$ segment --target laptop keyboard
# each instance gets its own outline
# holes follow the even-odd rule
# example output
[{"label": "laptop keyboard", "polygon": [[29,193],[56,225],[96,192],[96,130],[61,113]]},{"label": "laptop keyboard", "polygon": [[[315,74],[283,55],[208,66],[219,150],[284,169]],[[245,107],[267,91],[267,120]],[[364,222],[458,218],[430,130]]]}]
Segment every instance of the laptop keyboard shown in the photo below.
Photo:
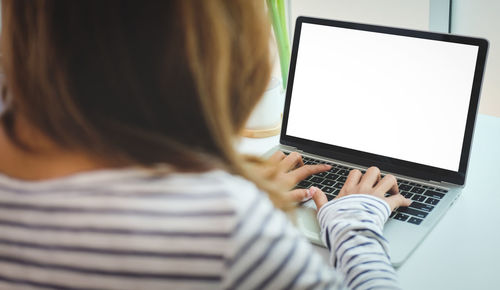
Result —
[{"label": "laptop keyboard", "polygon": [[[399,189],[401,194],[407,198],[413,200],[412,204],[408,207],[401,207],[392,212],[389,218],[418,225],[423,221],[445,195],[447,190],[420,184],[404,180],[398,180]],[[352,168],[303,156],[303,160],[304,164],[327,164],[332,166],[331,170],[313,175],[297,184],[296,188],[308,188],[311,186],[319,187],[327,196],[328,200],[331,200],[338,195],[346,180],[349,173]]]}]

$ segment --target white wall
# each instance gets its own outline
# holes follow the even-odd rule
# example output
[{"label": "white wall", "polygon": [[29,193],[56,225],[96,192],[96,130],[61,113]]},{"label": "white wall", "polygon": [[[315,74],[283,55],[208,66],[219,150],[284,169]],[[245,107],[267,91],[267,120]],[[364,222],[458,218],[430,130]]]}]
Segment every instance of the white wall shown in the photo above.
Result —
[{"label": "white wall", "polygon": [[[423,30],[429,30],[430,14],[430,7],[433,2],[445,2],[450,0],[287,0],[289,16],[291,21],[289,24],[290,32],[290,38],[293,37],[293,32],[295,20],[298,16],[308,16],[358,22],[382,25],[393,26]],[[276,56],[276,51],[273,51],[274,55],[274,63],[273,76],[280,77],[280,72],[278,59]]]},{"label": "white wall", "polygon": [[298,16],[311,16],[366,23],[373,24],[393,26],[425,30],[429,29],[430,5],[430,0],[290,0],[292,22]]},{"label": "white wall", "polygon": [[[288,0],[290,7],[290,19],[294,22],[296,17],[301,15],[306,16],[320,17],[359,22],[424,30],[445,31],[448,16],[446,11],[449,6],[449,0]],[[485,75],[481,96],[480,113],[492,115],[500,117],[500,0],[453,0],[451,12],[451,33],[487,38],[490,42],[490,46]]]},{"label": "white wall", "polygon": [[465,35],[478,36],[488,39],[490,44],[485,76],[482,89],[480,108],[480,113],[492,115],[500,117],[500,1],[496,0],[453,0],[452,4],[451,31],[452,33]]},{"label": "white wall", "polygon": [[[450,0],[288,0],[290,5],[290,11],[292,22],[300,15],[330,18],[336,19],[425,30],[435,30],[444,31],[443,26],[447,21],[446,8]],[[500,117],[500,0],[453,0],[451,12],[451,33],[481,37],[489,39],[490,47],[481,96],[480,113],[487,114]],[[291,23],[292,29],[295,24]]]}]

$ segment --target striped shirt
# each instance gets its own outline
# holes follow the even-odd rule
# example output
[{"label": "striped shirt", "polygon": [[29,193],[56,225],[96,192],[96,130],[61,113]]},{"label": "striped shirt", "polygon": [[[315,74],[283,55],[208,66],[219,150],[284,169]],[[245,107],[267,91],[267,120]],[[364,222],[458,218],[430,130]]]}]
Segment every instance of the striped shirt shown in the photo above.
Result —
[{"label": "striped shirt", "polygon": [[322,258],[298,232],[281,211],[275,209],[266,195],[248,181],[221,171],[196,174],[172,174],[159,176],[145,170],[124,169],[88,172],[62,178],[35,182],[21,181],[0,175],[0,289],[328,289],[351,288],[357,289],[398,288],[395,273],[389,261],[387,242],[383,237],[381,229],[389,214],[389,208],[384,201],[365,195],[348,196],[328,203],[318,213],[324,242],[331,251],[331,265],[326,265]]}]

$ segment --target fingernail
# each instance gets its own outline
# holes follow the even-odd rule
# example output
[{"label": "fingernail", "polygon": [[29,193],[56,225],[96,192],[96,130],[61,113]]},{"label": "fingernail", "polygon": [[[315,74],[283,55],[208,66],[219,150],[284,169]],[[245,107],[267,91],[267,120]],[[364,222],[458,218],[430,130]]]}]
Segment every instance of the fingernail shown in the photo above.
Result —
[{"label": "fingernail", "polygon": [[311,187],[310,187],[308,192],[309,196],[310,197],[311,197],[317,192],[318,188],[313,186]]}]

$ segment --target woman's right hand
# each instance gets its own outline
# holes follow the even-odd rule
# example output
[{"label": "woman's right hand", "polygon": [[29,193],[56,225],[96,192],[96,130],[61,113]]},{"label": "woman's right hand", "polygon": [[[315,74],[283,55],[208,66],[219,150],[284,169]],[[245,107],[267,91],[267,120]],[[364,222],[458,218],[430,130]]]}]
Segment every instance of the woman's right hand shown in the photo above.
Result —
[{"label": "woman's right hand", "polygon": [[[406,207],[410,205],[412,201],[402,196],[399,192],[396,178],[392,175],[389,174],[381,178],[380,171],[377,167],[369,167],[364,175],[357,169],[350,171],[345,183],[338,195],[335,199],[352,194],[370,194],[387,202],[391,209],[391,211],[399,207]],[[311,187],[310,190],[314,201],[318,210],[325,204],[328,202],[326,195],[319,189],[315,187]],[[392,195],[385,197],[385,193],[389,193]]]}]

